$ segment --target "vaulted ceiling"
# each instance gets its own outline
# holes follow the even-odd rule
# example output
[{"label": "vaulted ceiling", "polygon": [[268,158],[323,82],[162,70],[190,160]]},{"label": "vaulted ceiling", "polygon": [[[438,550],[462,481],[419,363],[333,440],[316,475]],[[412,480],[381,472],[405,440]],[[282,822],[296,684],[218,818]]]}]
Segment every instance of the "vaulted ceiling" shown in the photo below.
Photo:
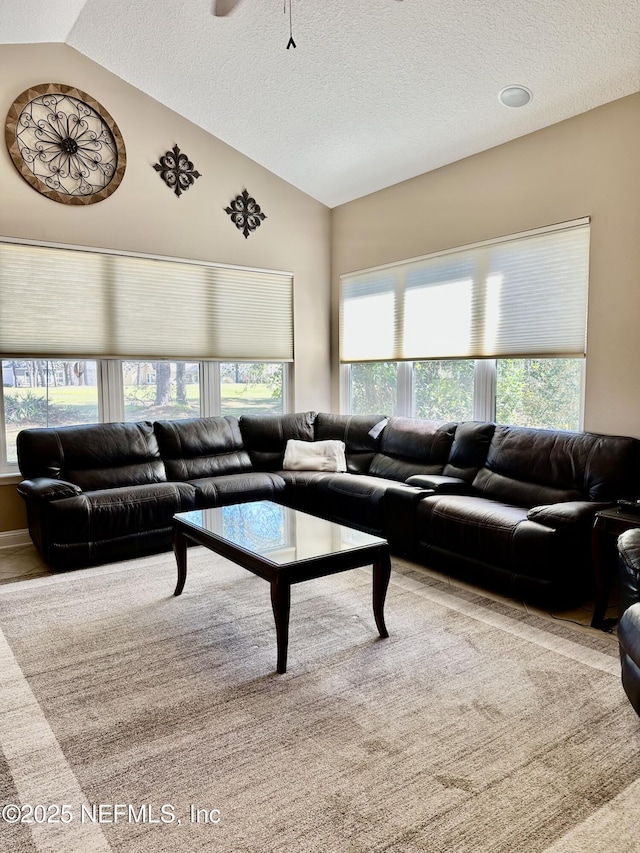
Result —
[{"label": "vaulted ceiling", "polygon": [[[229,15],[215,16],[216,0],[5,0],[0,5],[0,43],[64,42],[328,206],[334,206],[494,146],[640,90],[640,0],[338,0],[237,0]],[[507,84],[521,84],[533,91],[533,101],[518,110],[499,103],[498,93]],[[217,0],[219,12],[234,4],[232,0]],[[286,49],[290,34],[290,11],[295,48]],[[82,81],[54,81],[82,87]]]}]

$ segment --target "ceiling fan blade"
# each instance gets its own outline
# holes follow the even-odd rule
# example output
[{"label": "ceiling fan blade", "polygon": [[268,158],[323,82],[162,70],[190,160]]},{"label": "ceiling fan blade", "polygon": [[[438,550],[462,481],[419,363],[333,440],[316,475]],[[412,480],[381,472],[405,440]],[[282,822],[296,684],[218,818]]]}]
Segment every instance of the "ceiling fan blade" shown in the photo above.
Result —
[{"label": "ceiling fan blade", "polygon": [[213,0],[213,14],[217,17],[224,17],[233,12],[241,0]]}]

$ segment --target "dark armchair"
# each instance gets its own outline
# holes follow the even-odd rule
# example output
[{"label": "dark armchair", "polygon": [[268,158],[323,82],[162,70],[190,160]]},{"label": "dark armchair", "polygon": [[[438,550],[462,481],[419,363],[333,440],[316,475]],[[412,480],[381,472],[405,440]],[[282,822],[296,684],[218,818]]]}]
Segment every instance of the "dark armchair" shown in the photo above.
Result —
[{"label": "dark armchair", "polygon": [[622,534],[618,539],[620,588],[619,601],[620,622],[618,628],[618,636],[622,669],[622,681],[624,689],[636,712],[640,715],[640,529],[632,529]]}]

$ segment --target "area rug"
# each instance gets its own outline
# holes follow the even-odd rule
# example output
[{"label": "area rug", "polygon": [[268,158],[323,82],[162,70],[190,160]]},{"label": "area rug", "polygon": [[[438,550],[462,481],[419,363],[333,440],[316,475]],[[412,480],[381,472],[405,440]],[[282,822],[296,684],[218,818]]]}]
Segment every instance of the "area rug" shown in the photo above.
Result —
[{"label": "area rug", "polygon": [[455,853],[621,853],[639,850],[640,724],[621,688],[616,637],[534,615],[431,577],[417,566],[395,560],[386,608],[389,639],[378,638],[371,606],[371,568],[363,568],[293,587],[287,674],[277,676],[275,633],[267,583],[201,548],[189,550],[189,577],[182,597],[174,598],[175,564],[170,554],[5,585],[0,590],[0,806],[0,849],[20,853],[198,853]]}]

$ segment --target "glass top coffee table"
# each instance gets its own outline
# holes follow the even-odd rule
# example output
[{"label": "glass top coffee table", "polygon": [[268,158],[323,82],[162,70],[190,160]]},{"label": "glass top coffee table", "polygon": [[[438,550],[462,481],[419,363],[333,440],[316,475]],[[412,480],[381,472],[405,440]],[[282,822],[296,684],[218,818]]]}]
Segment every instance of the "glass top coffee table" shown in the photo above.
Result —
[{"label": "glass top coffee table", "polygon": [[368,565],[373,565],[373,609],[376,625],[381,637],[388,637],[383,610],[391,569],[387,540],[269,501],[259,501],[180,513],[174,516],[173,547],[177,562],[178,578],[174,595],[179,596],[183,591],[187,574],[187,547],[189,540],[225,557],[269,582],[277,639],[277,673],[286,673],[290,603],[290,589],[292,584]]}]

